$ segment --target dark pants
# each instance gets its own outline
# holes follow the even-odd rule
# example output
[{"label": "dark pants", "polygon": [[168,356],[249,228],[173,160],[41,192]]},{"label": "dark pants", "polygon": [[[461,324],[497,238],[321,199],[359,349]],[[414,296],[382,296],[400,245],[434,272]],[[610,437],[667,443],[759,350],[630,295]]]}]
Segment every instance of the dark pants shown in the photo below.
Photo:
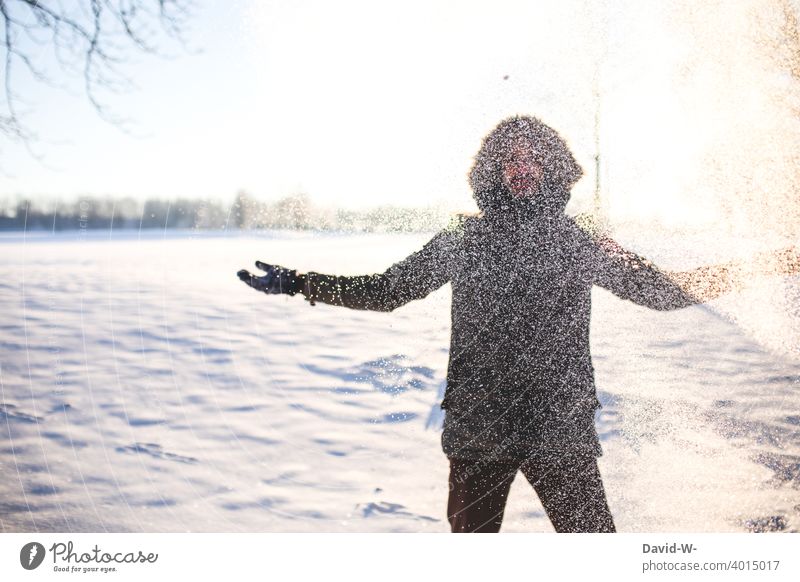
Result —
[{"label": "dark pants", "polygon": [[616,532],[607,502],[596,459],[592,457],[580,457],[566,460],[544,462],[536,460],[530,460],[518,463],[487,461],[450,460],[449,495],[447,512],[452,532],[457,533],[475,532],[488,533],[499,533],[510,486],[519,469],[535,490],[556,532]]}]

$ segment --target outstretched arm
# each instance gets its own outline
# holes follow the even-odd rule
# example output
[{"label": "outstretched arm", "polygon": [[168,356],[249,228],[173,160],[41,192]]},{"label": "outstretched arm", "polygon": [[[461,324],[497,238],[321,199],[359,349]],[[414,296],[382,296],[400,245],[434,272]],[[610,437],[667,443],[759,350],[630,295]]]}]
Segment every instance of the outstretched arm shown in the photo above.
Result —
[{"label": "outstretched arm", "polygon": [[669,273],[661,270],[645,258],[625,249],[615,241],[607,237],[600,237],[591,242],[592,247],[589,255],[590,267],[594,273],[594,283],[607,289],[619,297],[649,308],[659,310],[671,310],[683,308],[700,302],[700,300],[672,279]]},{"label": "outstretched arm", "polygon": [[750,262],[734,262],[697,268],[679,272],[661,270],[645,259],[625,249],[608,237],[595,240],[597,251],[594,256],[597,264],[597,283],[621,297],[654,309],[665,310],[676,309],[713,300],[730,291],[741,289],[749,278],[755,275],[790,275],[800,273],[800,254],[797,249],[793,248],[756,255]]},{"label": "outstretched arm", "polygon": [[268,273],[260,278],[245,271],[239,271],[238,276],[251,287],[270,293],[302,294],[313,304],[317,302],[363,310],[391,311],[413,300],[422,298],[449,281],[449,262],[452,258],[453,233],[447,229],[438,234],[420,250],[392,266],[383,273],[357,276],[343,276],[329,275],[312,272],[302,274],[286,269],[258,262],[256,266]]}]

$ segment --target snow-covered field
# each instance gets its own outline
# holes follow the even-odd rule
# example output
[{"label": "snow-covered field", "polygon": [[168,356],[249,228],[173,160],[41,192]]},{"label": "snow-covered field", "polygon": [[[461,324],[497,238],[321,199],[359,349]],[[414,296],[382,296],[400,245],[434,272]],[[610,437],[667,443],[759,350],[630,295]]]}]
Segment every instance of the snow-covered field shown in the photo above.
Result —
[{"label": "snow-covered field", "polygon": [[[446,531],[447,462],[439,447],[439,431],[432,417],[445,375],[449,332],[449,288],[389,314],[359,312],[321,305],[311,307],[300,297],[268,297],[245,287],[234,274],[259,259],[305,270],[349,274],[379,271],[421,245],[425,235],[335,235],[75,232],[0,236],[0,469],[0,531]],[[600,462],[619,531],[695,531],[800,530],[800,364],[757,345],[749,335],[703,306],[669,313],[647,311],[596,289],[592,337],[598,385],[604,406],[597,419],[605,453]],[[530,487],[520,475],[512,488],[503,531],[553,531]]]}]

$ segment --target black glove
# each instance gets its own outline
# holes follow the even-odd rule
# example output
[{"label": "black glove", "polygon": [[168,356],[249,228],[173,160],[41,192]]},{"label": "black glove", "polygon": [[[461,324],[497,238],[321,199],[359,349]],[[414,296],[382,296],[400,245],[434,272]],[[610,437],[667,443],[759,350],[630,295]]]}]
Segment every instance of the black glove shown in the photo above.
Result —
[{"label": "black glove", "polygon": [[255,264],[257,268],[267,273],[262,276],[255,275],[244,269],[237,272],[237,276],[244,282],[254,289],[270,294],[284,294],[295,295],[298,291],[298,280],[296,270],[292,270],[279,266],[266,264],[257,260]]}]

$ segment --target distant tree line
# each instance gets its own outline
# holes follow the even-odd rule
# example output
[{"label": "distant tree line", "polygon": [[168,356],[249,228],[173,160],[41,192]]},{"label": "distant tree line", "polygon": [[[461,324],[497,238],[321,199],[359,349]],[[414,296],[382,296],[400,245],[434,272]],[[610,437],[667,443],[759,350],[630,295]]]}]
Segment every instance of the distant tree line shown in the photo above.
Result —
[{"label": "distant tree line", "polygon": [[448,222],[448,212],[440,207],[409,208],[388,205],[362,210],[333,209],[315,206],[306,194],[289,195],[273,202],[260,201],[245,192],[239,192],[231,204],[216,200],[180,198],[173,200],[150,199],[83,197],[70,201],[39,201],[22,198],[13,200],[0,198],[0,230],[52,230],[57,231],[83,229],[197,229],[205,230],[236,229],[277,229],[364,232],[415,232],[436,230]]}]

